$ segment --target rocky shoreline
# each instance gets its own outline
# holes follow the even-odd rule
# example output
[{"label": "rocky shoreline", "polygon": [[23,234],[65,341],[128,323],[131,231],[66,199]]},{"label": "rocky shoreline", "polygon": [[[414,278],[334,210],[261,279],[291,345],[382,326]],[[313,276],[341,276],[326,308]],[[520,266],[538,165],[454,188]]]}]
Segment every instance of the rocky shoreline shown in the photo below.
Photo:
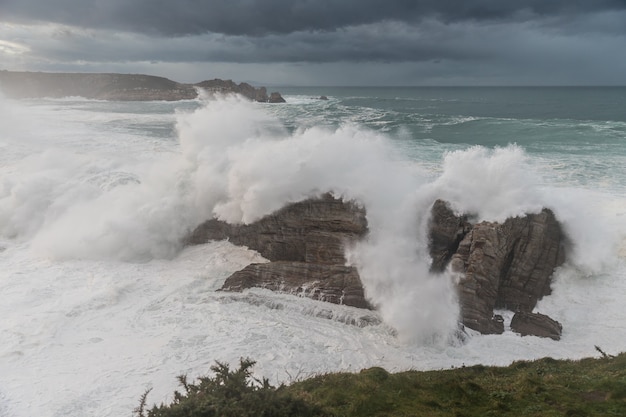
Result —
[{"label": "rocky shoreline", "polygon": [[256,102],[281,103],[286,101],[278,92],[267,93],[266,87],[254,87],[247,83],[236,83],[231,80],[216,79],[203,81],[195,84],[179,83],[163,77],[140,74],[94,73],[58,73],[36,72],[19,72],[2,70],[0,74],[0,91],[8,97],[21,99],[26,98],[45,98],[82,97],[90,99],[121,101],[173,101],[194,99],[198,97],[200,88],[210,94],[238,94]]}]

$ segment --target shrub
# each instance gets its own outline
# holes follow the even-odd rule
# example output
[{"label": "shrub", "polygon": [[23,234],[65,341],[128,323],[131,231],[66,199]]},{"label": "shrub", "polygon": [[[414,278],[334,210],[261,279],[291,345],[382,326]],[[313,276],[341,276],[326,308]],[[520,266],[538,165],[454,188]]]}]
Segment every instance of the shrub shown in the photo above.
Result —
[{"label": "shrub", "polygon": [[304,402],[285,391],[283,385],[277,388],[270,385],[267,379],[258,380],[252,376],[251,369],[256,363],[249,359],[241,359],[239,369],[233,370],[226,364],[218,362],[210,369],[216,374],[212,377],[200,377],[197,383],[190,383],[185,375],[180,375],[178,379],[184,392],[175,391],[173,403],[169,404],[154,405],[152,409],[146,410],[146,400],[149,390],[144,393],[135,412],[138,417],[259,417],[316,416],[321,415],[321,411],[317,408]]}]

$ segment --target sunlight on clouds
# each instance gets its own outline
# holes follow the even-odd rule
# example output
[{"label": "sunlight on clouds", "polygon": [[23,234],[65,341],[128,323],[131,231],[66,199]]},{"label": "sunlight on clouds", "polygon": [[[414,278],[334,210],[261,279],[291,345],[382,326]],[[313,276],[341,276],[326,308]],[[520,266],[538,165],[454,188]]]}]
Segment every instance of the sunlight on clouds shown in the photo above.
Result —
[{"label": "sunlight on clouds", "polygon": [[0,54],[11,55],[19,55],[30,51],[30,49],[26,46],[18,43],[2,40],[0,40]]}]

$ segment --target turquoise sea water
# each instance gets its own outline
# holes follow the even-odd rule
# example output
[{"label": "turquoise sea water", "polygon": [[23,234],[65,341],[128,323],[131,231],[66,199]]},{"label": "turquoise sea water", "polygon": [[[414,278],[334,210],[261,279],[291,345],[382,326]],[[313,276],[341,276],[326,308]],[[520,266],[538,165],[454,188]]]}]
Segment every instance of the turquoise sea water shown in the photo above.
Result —
[{"label": "turquoise sea water", "polygon": [[[529,155],[554,166],[556,175],[562,175],[562,180],[577,184],[594,184],[626,191],[626,87],[426,87],[387,88],[321,87],[317,88],[286,88],[280,89],[294,105],[278,110],[288,126],[323,125],[332,128],[345,123],[355,123],[388,134],[409,155],[417,159],[439,160],[443,152],[478,145],[492,148],[516,143]],[[322,95],[327,96],[329,101],[318,100]]]}]

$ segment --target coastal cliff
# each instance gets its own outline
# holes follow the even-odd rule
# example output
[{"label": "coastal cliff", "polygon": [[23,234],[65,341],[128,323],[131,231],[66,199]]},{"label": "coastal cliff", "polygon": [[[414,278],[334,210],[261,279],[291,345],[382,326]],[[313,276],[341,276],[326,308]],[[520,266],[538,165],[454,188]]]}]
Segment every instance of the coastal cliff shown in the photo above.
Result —
[{"label": "coastal cliff", "polygon": [[172,101],[194,99],[198,96],[198,89],[202,89],[211,94],[239,94],[251,100],[259,102],[285,102],[278,92],[268,95],[265,87],[256,88],[246,83],[237,84],[231,80],[214,79],[193,84],[179,83],[163,77],[139,74],[93,73],[57,73],[0,71],[0,91],[9,98],[58,98],[74,96],[91,99],[125,101],[151,101],[155,100]]}]

